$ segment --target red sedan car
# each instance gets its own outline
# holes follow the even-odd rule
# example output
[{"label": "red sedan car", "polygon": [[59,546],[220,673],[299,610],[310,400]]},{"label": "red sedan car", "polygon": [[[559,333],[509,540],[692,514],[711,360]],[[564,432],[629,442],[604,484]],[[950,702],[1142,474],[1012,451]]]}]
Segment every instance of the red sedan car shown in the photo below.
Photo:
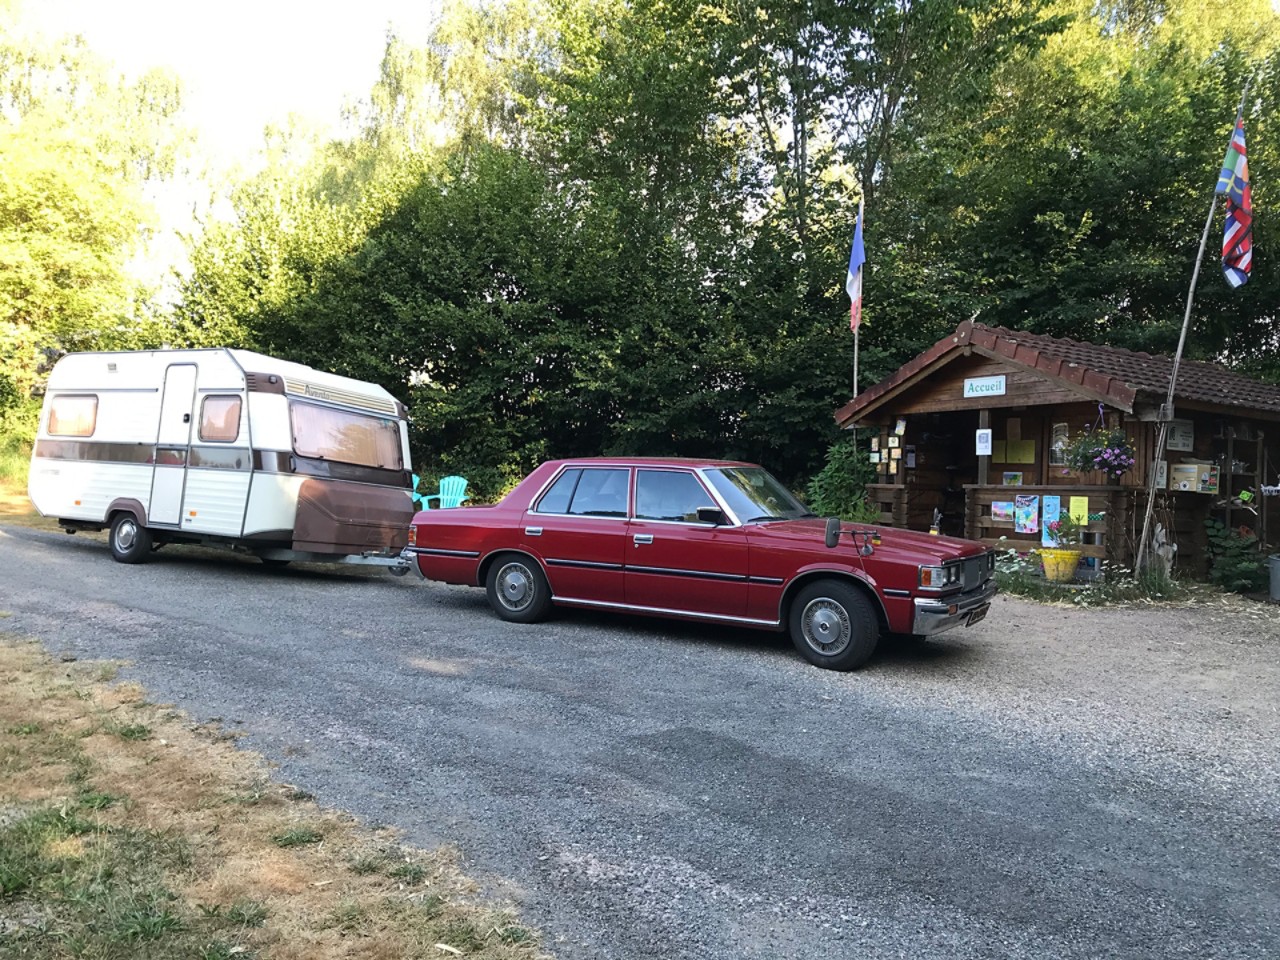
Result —
[{"label": "red sedan car", "polygon": [[844,524],[815,516],[762,467],[746,463],[689,459],[591,458],[543,463],[498,504],[419,512],[413,520],[408,547],[425,579],[485,587],[493,610],[504,620],[526,624],[545,617],[553,605],[612,610],[789,632],[799,652],[818,667],[854,670],[869,658],[883,632],[930,634],[982,619],[994,594],[994,554],[979,543],[888,528]]}]

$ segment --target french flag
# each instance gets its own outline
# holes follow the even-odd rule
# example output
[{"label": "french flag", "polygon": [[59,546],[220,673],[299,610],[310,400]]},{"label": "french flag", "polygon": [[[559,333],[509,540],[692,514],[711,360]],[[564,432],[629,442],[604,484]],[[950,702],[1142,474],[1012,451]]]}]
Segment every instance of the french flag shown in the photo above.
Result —
[{"label": "french flag", "polygon": [[851,300],[850,311],[850,329],[856,333],[861,323],[862,301],[862,278],[865,255],[863,241],[863,205],[860,199],[846,282],[846,290]]}]

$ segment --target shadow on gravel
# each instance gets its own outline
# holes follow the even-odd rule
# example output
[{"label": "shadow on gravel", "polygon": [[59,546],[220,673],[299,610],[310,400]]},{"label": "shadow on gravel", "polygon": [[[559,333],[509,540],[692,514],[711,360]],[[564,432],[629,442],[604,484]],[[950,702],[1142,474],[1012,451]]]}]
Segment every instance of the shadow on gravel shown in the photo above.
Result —
[{"label": "shadow on gravel", "polygon": [[[154,552],[143,568],[150,566],[200,571],[211,576],[221,573],[240,573],[253,571],[256,575],[278,579],[310,580],[317,579],[333,582],[362,582],[373,579],[395,580],[383,567],[348,567],[319,563],[293,563],[286,566],[267,565],[256,557],[233,551],[198,546],[174,544],[166,546]],[[49,550],[73,550],[82,555],[99,552],[102,563],[113,563],[105,534],[52,532],[12,527],[3,532],[16,538],[46,544]],[[405,577],[417,579],[410,571]]]}]

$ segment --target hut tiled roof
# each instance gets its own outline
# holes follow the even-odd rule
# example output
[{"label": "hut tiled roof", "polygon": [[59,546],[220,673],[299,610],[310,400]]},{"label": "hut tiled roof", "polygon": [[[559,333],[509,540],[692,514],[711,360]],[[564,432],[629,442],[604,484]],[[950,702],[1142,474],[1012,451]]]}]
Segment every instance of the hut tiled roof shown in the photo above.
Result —
[{"label": "hut tiled roof", "polygon": [[[949,353],[968,346],[985,355],[1030,368],[1050,378],[1072,383],[1130,413],[1137,398],[1162,403],[1167,393],[1173,358],[986,325],[964,320],[953,333],[900,368],[894,374],[864,392],[836,412],[837,423],[845,426],[882,396],[944,358]],[[1257,381],[1214,363],[1184,360],[1180,366],[1174,399],[1280,417],[1280,386]]]}]

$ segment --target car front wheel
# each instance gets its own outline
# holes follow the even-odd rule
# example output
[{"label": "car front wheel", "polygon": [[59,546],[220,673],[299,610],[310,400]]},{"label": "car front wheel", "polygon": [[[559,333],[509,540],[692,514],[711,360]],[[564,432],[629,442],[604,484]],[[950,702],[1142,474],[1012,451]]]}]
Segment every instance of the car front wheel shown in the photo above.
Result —
[{"label": "car front wheel", "polygon": [[838,580],[821,580],[802,588],[792,604],[789,619],[790,635],[798,651],[814,665],[827,669],[847,671],[861,667],[874,652],[879,640],[880,624],[872,603],[857,587]]},{"label": "car front wheel", "polygon": [[121,513],[116,517],[111,526],[109,536],[109,543],[113,559],[119,562],[135,564],[148,560],[152,546],[152,538],[150,533],[131,513]]},{"label": "car front wheel", "polygon": [[489,602],[495,613],[503,620],[520,623],[531,623],[543,619],[549,610],[551,597],[547,582],[536,562],[525,556],[507,554],[497,558],[490,567],[486,579],[486,589]]}]

